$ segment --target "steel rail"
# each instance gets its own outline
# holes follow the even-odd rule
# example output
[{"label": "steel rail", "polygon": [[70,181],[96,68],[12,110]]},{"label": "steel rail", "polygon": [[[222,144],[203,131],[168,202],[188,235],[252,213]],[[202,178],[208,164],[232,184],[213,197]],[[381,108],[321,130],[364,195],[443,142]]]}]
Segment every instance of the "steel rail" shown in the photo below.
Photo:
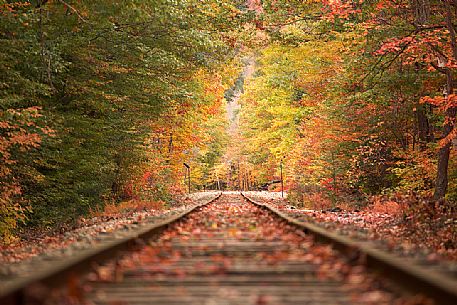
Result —
[{"label": "steel rail", "polygon": [[35,285],[43,285],[54,288],[64,286],[78,276],[91,270],[97,264],[110,259],[114,258],[122,252],[130,250],[137,245],[142,243],[141,240],[148,239],[162,232],[171,225],[185,217],[199,208],[209,204],[215,201],[221,197],[222,193],[205,203],[196,205],[175,216],[169,218],[159,223],[151,224],[134,231],[128,236],[104,243],[97,247],[75,256],[64,260],[57,261],[52,267],[25,278],[21,278],[0,288],[0,305],[24,305],[26,301],[26,295],[28,290]]},{"label": "steel rail", "polygon": [[392,254],[368,246],[362,242],[355,241],[343,236],[328,231],[316,225],[306,222],[302,222],[292,218],[273,207],[269,205],[258,202],[241,193],[242,196],[249,202],[261,208],[269,211],[281,219],[307,233],[313,235],[316,241],[332,245],[338,250],[352,259],[356,258],[370,270],[382,275],[391,280],[402,288],[407,290],[412,293],[417,293],[425,295],[435,300],[437,305],[453,305],[457,304],[457,281],[447,276],[420,266],[405,262],[405,260]]}]

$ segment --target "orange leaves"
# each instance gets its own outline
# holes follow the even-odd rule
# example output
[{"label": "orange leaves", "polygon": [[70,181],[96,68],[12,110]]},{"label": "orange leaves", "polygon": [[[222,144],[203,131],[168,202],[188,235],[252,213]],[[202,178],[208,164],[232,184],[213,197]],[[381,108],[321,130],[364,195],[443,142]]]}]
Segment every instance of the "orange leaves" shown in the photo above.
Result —
[{"label": "orange leaves", "polygon": [[445,100],[444,97],[437,96],[432,98],[433,97],[426,96],[424,98],[423,96],[420,100],[421,103],[428,103],[437,106],[441,106],[443,105]]},{"label": "orange leaves", "polygon": [[21,1],[23,2],[9,3],[4,3],[0,4],[0,14],[5,15],[9,13],[14,13],[19,9],[28,7],[31,5],[29,1]]},{"label": "orange leaves", "polygon": [[31,107],[26,109],[10,109],[0,112],[0,150],[0,232],[0,236],[4,241],[8,241],[10,236],[10,231],[17,226],[17,222],[25,219],[25,212],[22,205],[21,190],[21,186],[14,176],[14,168],[18,163],[18,159],[13,157],[13,150],[19,150],[24,158],[24,153],[40,146],[43,135],[53,135],[53,131],[48,128],[38,126],[37,121],[41,116],[39,107]]},{"label": "orange leaves", "polygon": [[255,11],[258,15],[259,14],[263,12],[263,9],[262,4],[260,0],[247,0],[247,3],[249,10]]},{"label": "orange leaves", "polygon": [[332,21],[336,19],[336,18],[341,19],[348,19],[351,15],[356,14],[361,12],[361,10],[356,7],[351,1],[335,0],[322,0],[323,5],[327,8],[327,13],[326,11],[325,19],[332,20]]},{"label": "orange leaves", "polygon": [[[449,134],[438,142],[439,146],[439,147],[443,147],[450,143],[451,142],[455,139],[457,138],[457,130],[455,127]],[[453,123],[454,125],[455,123],[455,118]]]},{"label": "orange leaves", "polygon": [[382,44],[381,48],[376,51],[375,50],[375,55],[383,55],[387,53],[394,53],[399,52],[405,49],[410,44],[415,42],[415,38],[409,36],[408,37],[400,38],[393,38]]},{"label": "orange leaves", "polygon": [[421,103],[427,103],[438,107],[442,110],[445,110],[451,107],[457,107],[457,95],[455,94],[450,94],[449,96],[445,97],[441,96],[437,96],[433,97],[427,96],[422,97],[420,100]]},{"label": "orange leaves", "polygon": [[0,151],[4,151],[1,158],[6,162],[6,154],[12,147],[17,146],[21,151],[25,151],[29,149],[39,147],[42,139],[42,135],[54,136],[54,131],[47,127],[38,127],[34,119],[40,118],[41,116],[39,107],[31,107],[26,109],[9,109],[6,111],[0,113],[0,128],[5,136],[0,143]]},{"label": "orange leaves", "polygon": [[183,162],[189,164],[192,169],[191,180],[199,179],[199,169],[205,165],[195,162],[199,152],[205,150],[207,146],[221,139],[217,138],[216,128],[224,130],[224,123],[221,119],[226,120],[223,111],[222,99],[224,92],[224,88],[222,84],[222,78],[220,74],[201,69],[190,76],[188,80],[189,86],[185,88],[183,95],[170,101],[157,117],[145,122],[149,130],[148,134],[144,141],[146,159],[137,166],[137,173],[132,173],[131,196],[136,197],[154,197],[158,194],[182,193],[188,187],[183,183],[184,179]]},{"label": "orange leaves", "polygon": [[11,145],[13,145],[17,144],[20,148],[21,151],[25,151],[29,149],[30,148],[37,148],[40,146],[41,138],[38,134],[34,133],[28,133],[25,131],[19,131],[11,136],[9,140]]},{"label": "orange leaves", "polygon": [[[453,107],[457,107],[457,94],[451,94],[447,97],[439,96],[432,97],[428,96],[422,97],[420,100],[421,103],[427,103],[437,107],[440,111],[444,112],[448,110],[449,108]],[[448,144],[457,137],[457,131],[454,127],[451,132],[439,141],[439,147],[443,147]],[[455,126],[455,118],[446,117],[444,121],[444,125],[448,125]]]}]

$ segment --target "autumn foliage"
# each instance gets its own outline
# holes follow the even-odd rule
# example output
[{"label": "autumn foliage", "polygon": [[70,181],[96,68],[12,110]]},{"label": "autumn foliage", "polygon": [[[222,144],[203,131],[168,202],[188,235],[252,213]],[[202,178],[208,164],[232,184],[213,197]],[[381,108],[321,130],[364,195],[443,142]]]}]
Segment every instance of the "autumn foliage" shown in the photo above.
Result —
[{"label": "autumn foliage", "polygon": [[456,195],[454,161],[451,147],[456,135],[454,127],[455,111],[454,75],[456,67],[455,31],[453,24],[456,19],[453,1],[391,1],[372,2],[334,1],[264,1],[262,15],[263,29],[271,42],[259,52],[255,77],[247,82],[243,103],[245,153],[253,164],[261,183],[278,179],[281,159],[286,167],[286,186],[290,191],[290,198],[310,206],[342,205],[348,202],[357,202],[356,206],[379,195],[394,196],[399,193],[417,194],[422,198],[434,199],[447,198],[452,206]]},{"label": "autumn foliage", "polygon": [[54,229],[77,220],[78,216],[125,202],[161,202],[163,206],[171,203],[173,194],[185,192],[183,161],[192,164],[194,189],[203,185],[224,146],[225,113],[222,101],[224,90],[231,85],[240,68],[234,50],[240,47],[237,39],[244,7],[235,2],[146,0],[132,3],[105,1],[0,1],[0,144],[0,234],[4,242],[17,230],[18,224],[46,229]]},{"label": "autumn foliage", "polygon": [[[11,236],[19,225],[55,228],[90,212],[132,201],[171,204],[173,195],[187,192],[187,172],[183,162],[191,167],[191,190],[210,188],[250,189],[264,188],[279,191],[282,165],[286,192],[299,205],[332,206],[349,202],[358,207],[381,195],[409,194],[440,202],[444,199],[451,208],[457,197],[457,173],[453,147],[455,140],[457,45],[455,1],[357,1],[335,0],[195,1],[145,0],[132,3],[105,1],[0,1],[0,192],[0,236]],[[226,105],[235,99],[242,107],[235,109],[239,130],[232,133]]]},{"label": "autumn foliage", "polygon": [[26,153],[31,150],[39,148],[43,135],[48,136],[52,135],[52,131],[47,128],[39,126],[37,122],[41,116],[39,107],[31,107],[24,109],[10,109],[0,112],[0,192],[0,238],[5,241],[8,241],[10,237],[10,230],[15,228],[26,220],[26,212],[29,207],[28,203],[24,199],[20,176],[33,174],[23,172],[26,167],[30,165],[21,155]]}]

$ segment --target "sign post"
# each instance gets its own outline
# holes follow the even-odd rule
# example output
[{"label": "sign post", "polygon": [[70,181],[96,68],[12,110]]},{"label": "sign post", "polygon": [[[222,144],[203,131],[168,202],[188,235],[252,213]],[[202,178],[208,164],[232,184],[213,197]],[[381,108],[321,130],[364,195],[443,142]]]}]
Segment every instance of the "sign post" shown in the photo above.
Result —
[{"label": "sign post", "polygon": [[186,168],[187,170],[188,186],[188,191],[190,195],[191,192],[191,185],[190,174],[191,176],[190,166],[184,162],[183,164]]},{"label": "sign post", "polygon": [[284,198],[284,191],[283,174],[283,159],[281,159],[280,164],[280,172],[281,188],[281,197]]}]

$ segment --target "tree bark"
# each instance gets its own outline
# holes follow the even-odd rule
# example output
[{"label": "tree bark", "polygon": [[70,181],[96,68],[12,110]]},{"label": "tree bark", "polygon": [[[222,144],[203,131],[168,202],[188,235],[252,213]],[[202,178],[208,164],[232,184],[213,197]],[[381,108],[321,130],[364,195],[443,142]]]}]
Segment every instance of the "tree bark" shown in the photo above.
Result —
[{"label": "tree bark", "polygon": [[[444,198],[448,187],[448,170],[450,153],[452,146],[452,141],[447,141],[443,146],[439,148],[438,157],[438,164],[436,182],[435,186],[434,199],[437,200]],[[454,59],[457,60],[457,50],[456,33],[452,21],[452,12],[450,2],[450,0],[443,0],[446,12],[446,23],[450,36],[450,42]],[[443,137],[446,138],[453,131],[455,123],[455,119],[457,112],[457,107],[448,107],[445,113],[445,121],[443,127]],[[446,75],[447,85],[446,83],[447,99],[452,94],[454,94],[454,84],[452,72],[449,68],[446,68]]]},{"label": "tree bark", "polygon": [[[448,170],[450,153],[452,146],[452,141],[447,141],[445,145],[440,148],[438,154],[438,163],[436,183],[434,195],[434,199],[437,200],[444,198],[446,194],[448,185]],[[451,122],[446,122],[444,128],[444,135],[445,137],[451,133],[454,127],[454,123],[455,117],[457,112],[455,107],[450,107],[446,112],[446,119],[452,118]]]},{"label": "tree bark", "polygon": [[414,11],[415,18],[415,22],[417,25],[421,25],[426,24],[430,17],[430,1],[428,0],[411,0],[411,5]]},{"label": "tree bark", "polygon": [[419,145],[420,150],[422,151],[426,149],[427,145],[431,141],[431,137],[430,124],[428,119],[425,105],[418,105],[416,108],[417,122]]},{"label": "tree bark", "polygon": [[168,148],[168,152],[170,155],[173,151],[173,133],[170,133],[169,138]]}]

